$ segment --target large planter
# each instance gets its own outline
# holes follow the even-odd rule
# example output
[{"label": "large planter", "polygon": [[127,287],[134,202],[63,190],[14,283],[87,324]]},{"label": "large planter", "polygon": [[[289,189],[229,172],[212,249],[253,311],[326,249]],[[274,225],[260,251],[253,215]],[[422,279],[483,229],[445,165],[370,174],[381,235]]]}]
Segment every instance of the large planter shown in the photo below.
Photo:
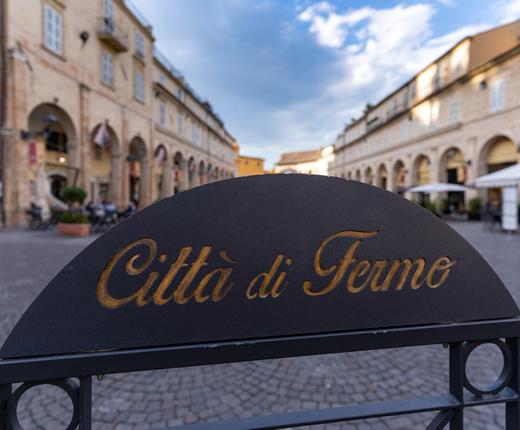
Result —
[{"label": "large planter", "polygon": [[58,225],[58,233],[63,236],[80,237],[88,236],[90,233],[91,223],[63,223],[59,222]]}]

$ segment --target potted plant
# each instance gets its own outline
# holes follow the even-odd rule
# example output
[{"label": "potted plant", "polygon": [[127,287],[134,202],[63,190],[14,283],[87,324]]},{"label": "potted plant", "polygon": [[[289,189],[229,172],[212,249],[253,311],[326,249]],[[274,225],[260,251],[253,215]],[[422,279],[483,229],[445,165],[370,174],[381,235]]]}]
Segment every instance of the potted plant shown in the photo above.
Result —
[{"label": "potted plant", "polygon": [[450,207],[449,200],[446,198],[441,198],[438,203],[438,208],[440,213],[444,215],[448,215],[450,212]]},{"label": "potted plant", "polygon": [[482,204],[481,200],[479,197],[475,197],[475,198],[470,199],[468,205],[468,220],[481,220]]},{"label": "potted plant", "polygon": [[58,224],[58,231],[60,235],[67,236],[83,237],[89,235],[91,226],[88,217],[81,212],[81,207],[86,197],[86,193],[82,188],[76,187],[65,188],[62,194],[62,198],[69,206],[69,210],[63,213]]}]

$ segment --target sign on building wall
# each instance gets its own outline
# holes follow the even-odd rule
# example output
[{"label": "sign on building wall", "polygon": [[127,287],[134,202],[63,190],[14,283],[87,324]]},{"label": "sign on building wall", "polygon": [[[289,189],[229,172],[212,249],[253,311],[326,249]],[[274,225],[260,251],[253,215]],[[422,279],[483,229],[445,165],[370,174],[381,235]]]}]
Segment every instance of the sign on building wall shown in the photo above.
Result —
[{"label": "sign on building wall", "polygon": [[505,230],[516,231],[518,228],[518,191],[517,187],[503,187],[502,190],[502,228]]}]

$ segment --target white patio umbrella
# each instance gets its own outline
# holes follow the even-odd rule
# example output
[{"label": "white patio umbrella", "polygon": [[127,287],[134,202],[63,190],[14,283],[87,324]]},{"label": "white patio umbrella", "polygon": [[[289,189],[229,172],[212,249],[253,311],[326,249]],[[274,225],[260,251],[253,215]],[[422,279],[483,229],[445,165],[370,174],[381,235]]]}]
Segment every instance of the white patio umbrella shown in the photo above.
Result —
[{"label": "white patio umbrella", "polygon": [[516,164],[511,166],[486,175],[480,177],[476,179],[475,187],[479,188],[497,188],[512,187],[517,186],[520,182],[520,164]]},{"label": "white patio umbrella", "polygon": [[456,184],[446,183],[432,183],[413,187],[407,190],[408,192],[417,193],[423,193],[427,194],[441,192],[463,192],[468,188],[464,186]]},{"label": "white patio umbrella", "polygon": [[517,188],[520,183],[520,164],[516,164],[511,166],[477,178],[475,185],[478,188],[502,188],[502,227],[504,230],[513,231],[518,229],[518,193]]}]

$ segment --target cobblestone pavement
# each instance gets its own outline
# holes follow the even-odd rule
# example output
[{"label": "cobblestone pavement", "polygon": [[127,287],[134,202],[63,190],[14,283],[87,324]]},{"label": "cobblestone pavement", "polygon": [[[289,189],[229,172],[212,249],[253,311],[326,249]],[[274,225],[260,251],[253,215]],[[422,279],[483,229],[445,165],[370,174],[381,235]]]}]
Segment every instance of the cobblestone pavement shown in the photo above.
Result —
[{"label": "cobblestone pavement", "polygon": [[[322,408],[362,402],[410,398],[417,395],[441,394],[447,392],[447,350],[440,346],[424,347],[329,355],[199,367],[177,370],[144,372],[106,376],[102,381],[94,381],[94,396],[93,413],[95,429],[153,429],[194,422],[306,409]],[[93,239],[61,239],[53,232],[26,232],[0,231],[0,342],[2,342],[31,301],[62,266]],[[454,227],[474,245],[494,267],[520,304],[520,287],[518,280],[520,269],[520,236],[485,232],[479,223],[455,223]],[[45,387],[31,390],[23,396],[19,410],[23,428],[56,430],[65,427],[70,414],[70,405],[58,389]],[[423,429],[433,417],[433,412],[345,424],[315,426],[311,429]],[[477,382],[492,382],[501,367],[501,357],[490,347],[474,353],[471,373]],[[465,417],[469,429],[500,429],[504,427],[504,407],[495,406],[467,410]]]}]

